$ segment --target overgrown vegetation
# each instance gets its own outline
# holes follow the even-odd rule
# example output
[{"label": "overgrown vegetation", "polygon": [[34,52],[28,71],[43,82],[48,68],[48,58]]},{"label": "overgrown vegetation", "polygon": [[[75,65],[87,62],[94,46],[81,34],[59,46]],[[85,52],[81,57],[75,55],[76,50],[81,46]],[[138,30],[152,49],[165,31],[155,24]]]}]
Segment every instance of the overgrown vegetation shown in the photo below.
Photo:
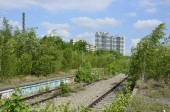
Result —
[{"label": "overgrown vegetation", "polygon": [[[120,72],[126,67],[119,67],[117,66],[119,62],[127,63],[127,57],[125,57],[118,53],[113,51],[101,51],[89,52],[87,51],[85,45],[86,47],[87,42],[83,41],[79,41],[74,43],[70,42],[66,42],[62,40],[59,36],[50,36],[52,35],[41,37],[37,37],[36,30],[35,28],[30,28],[24,31],[24,32],[20,30],[17,28],[12,27],[4,17],[2,26],[0,29],[0,75],[1,79],[9,77],[12,77],[22,75],[26,76],[30,74],[36,76],[45,75],[43,76],[48,76],[48,74],[55,73],[59,71],[67,71],[70,69],[77,69],[87,63],[90,69],[95,68],[108,68],[107,72],[111,72],[113,73],[118,71]],[[116,70],[109,70],[113,68],[118,69]],[[86,79],[89,81],[92,79]]]},{"label": "overgrown vegetation", "polygon": [[[10,98],[0,100],[0,105],[2,102],[3,107],[0,108],[0,112],[96,112],[96,110],[93,110],[87,107],[82,106],[75,108],[71,108],[70,105],[71,102],[69,102],[66,104],[61,104],[57,106],[52,102],[47,102],[45,106],[40,108],[40,106],[41,105],[37,104],[34,109],[33,107],[29,105],[24,103],[22,100],[20,100],[22,96],[20,95],[20,91],[17,89]],[[110,106],[103,108],[103,112],[123,112],[125,108],[129,102],[131,98],[130,90],[129,85],[126,85],[126,94],[123,93],[123,91],[119,91],[116,95],[116,101],[113,102]],[[63,95],[69,92],[69,88],[66,84],[62,83],[61,82],[61,87],[63,94]]]},{"label": "overgrown vegetation", "polygon": [[160,103],[156,102],[154,102],[151,100],[147,98],[144,98],[140,96],[134,96],[132,99],[132,100],[128,106],[128,109],[127,107],[126,112],[168,112],[170,111],[170,107],[168,105],[164,105]]},{"label": "overgrown vegetation", "polygon": [[82,65],[78,68],[76,75],[75,81],[80,82],[93,83],[91,82],[97,81],[102,79],[106,79],[110,77],[115,75],[117,71],[118,72],[123,72],[121,73],[125,72],[128,65],[124,65],[124,67],[120,66],[120,65],[125,64],[127,64],[127,58],[125,59],[123,59],[123,56],[120,61],[123,61],[121,60],[125,61],[121,64],[120,63],[119,61],[119,64],[115,62],[115,60],[111,58],[110,60],[113,60],[109,62],[104,66],[106,67],[100,68],[92,68],[92,64],[90,62],[84,61]]},{"label": "overgrown vegetation", "polygon": [[31,108],[33,107],[29,105],[24,103],[22,100],[20,100],[22,96],[20,95],[20,91],[17,89],[12,95],[10,98],[0,100],[0,105],[2,102],[3,107],[0,108],[0,112],[95,112],[91,109],[83,106],[81,106],[77,108],[71,108],[70,105],[71,102],[69,102],[66,104],[61,104],[57,106],[53,103],[55,102],[47,102],[45,106],[40,108],[40,105],[39,104],[35,105],[35,108]]},{"label": "overgrown vegetation", "polygon": [[125,86],[125,91],[119,90],[116,94],[116,100],[112,102],[109,106],[104,108],[103,111],[104,112],[124,112],[125,109],[129,103],[131,99],[131,90],[129,85],[127,83]]},{"label": "overgrown vegetation", "polygon": [[20,91],[17,89],[15,89],[15,91],[12,95],[11,97],[5,99],[1,99],[0,101],[1,103],[0,104],[2,104],[2,107],[0,108],[0,112],[29,112],[29,108],[30,110],[31,106],[27,105],[22,101],[20,101],[20,100],[22,96],[20,95]]},{"label": "overgrown vegetation", "polygon": [[[162,105],[164,104],[160,102],[166,103],[166,100],[169,99],[169,93],[170,67],[170,35],[168,38],[165,32],[166,29],[165,24],[160,24],[154,29],[150,35],[148,35],[141,40],[137,45],[137,47],[132,49],[132,54],[130,58],[130,62],[128,74],[135,85],[135,81],[137,81],[136,83],[136,87],[138,87],[138,91],[140,95],[141,96],[134,97],[130,104],[129,109],[128,107],[128,112],[137,112],[135,111],[142,112],[148,112],[157,111],[155,112],[164,111],[169,111],[170,109],[168,105]],[[161,101],[159,99],[159,98],[163,100]],[[159,103],[157,102],[160,101]]]},{"label": "overgrown vegetation", "polygon": [[61,91],[60,91],[62,96],[68,96],[71,91],[71,88],[68,86],[69,85],[63,82],[62,83],[61,81],[60,86]]},{"label": "overgrown vegetation", "polygon": [[152,78],[157,80],[161,78],[168,79],[170,78],[170,36],[168,37],[164,36],[166,35],[164,31],[165,31],[165,24],[161,24],[155,28],[150,35],[149,35],[145,37],[138,43],[137,47],[132,49],[132,53],[130,61],[129,76],[134,80],[138,79],[139,78],[143,80],[144,81],[149,79]]}]

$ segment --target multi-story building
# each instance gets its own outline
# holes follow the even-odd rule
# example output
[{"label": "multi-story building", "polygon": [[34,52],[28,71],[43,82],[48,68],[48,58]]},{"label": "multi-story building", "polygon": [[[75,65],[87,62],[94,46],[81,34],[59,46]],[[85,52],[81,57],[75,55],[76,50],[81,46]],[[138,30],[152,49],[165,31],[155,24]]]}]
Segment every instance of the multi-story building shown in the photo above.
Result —
[{"label": "multi-story building", "polygon": [[113,50],[118,52],[124,55],[125,53],[125,37],[123,36],[118,35],[112,36],[110,36],[108,32],[96,32],[95,37],[95,44],[97,48],[97,49],[104,50]]},{"label": "multi-story building", "polygon": [[96,51],[96,45],[91,44],[87,44],[86,47],[87,50],[90,51]]}]

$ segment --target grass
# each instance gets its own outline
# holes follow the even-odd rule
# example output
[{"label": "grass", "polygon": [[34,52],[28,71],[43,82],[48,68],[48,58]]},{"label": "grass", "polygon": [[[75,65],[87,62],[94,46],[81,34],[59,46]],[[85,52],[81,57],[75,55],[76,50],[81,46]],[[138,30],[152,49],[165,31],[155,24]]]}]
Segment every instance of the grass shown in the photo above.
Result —
[{"label": "grass", "polygon": [[136,82],[136,86],[138,89],[137,95],[133,97],[130,103],[127,108],[127,111],[125,112],[170,112],[170,106],[168,100],[170,97],[170,82],[164,79],[159,79],[161,80],[156,81],[152,79],[151,79],[146,82],[141,82],[143,81],[139,80]]},{"label": "grass", "polygon": [[156,81],[152,79],[150,81],[149,79],[146,83],[142,83],[139,79],[137,82],[137,88],[139,89],[139,93],[141,91],[143,91],[144,95],[152,98],[162,98],[160,97],[166,98],[170,98],[170,82],[168,82],[168,83],[163,80]]},{"label": "grass", "polygon": [[85,90],[84,85],[83,87],[83,83],[75,83],[77,82],[74,83],[70,85],[71,91],[73,93],[74,93]]},{"label": "grass", "polygon": [[128,106],[126,112],[163,112],[164,109],[165,111],[166,112],[170,112],[170,107],[168,105],[164,105],[160,103],[156,102],[152,102],[150,99],[139,96],[137,96],[137,95],[133,97],[132,100]]},{"label": "grass", "polygon": [[53,96],[59,96],[66,97],[70,95],[70,93],[77,93],[77,92],[85,90],[84,86],[82,85],[85,83],[80,83],[74,82],[68,85],[69,91],[68,93],[63,94],[62,95],[61,90],[57,90],[53,92]]},{"label": "grass", "polygon": [[66,76],[69,74],[75,74],[76,69],[75,71],[75,69],[71,70],[70,70],[66,72],[61,71],[54,74],[49,74],[46,76],[41,75],[39,76],[30,75],[24,76],[26,75],[21,75],[13,77],[0,79],[1,80],[0,83],[0,88],[7,86],[14,85],[16,85],[24,83],[37,82],[35,81],[46,80],[52,78]]}]

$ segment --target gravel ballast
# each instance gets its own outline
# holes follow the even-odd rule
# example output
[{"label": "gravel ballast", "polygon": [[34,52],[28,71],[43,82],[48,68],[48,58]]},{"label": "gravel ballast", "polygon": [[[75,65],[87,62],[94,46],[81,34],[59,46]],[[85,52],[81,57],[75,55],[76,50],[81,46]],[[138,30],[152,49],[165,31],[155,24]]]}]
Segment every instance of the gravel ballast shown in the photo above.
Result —
[{"label": "gravel ballast", "polygon": [[[84,106],[88,106],[90,104],[99,97],[106,92],[115,85],[127,76],[123,75],[125,74],[119,74],[111,78],[106,80],[102,80],[89,85],[85,87],[85,90],[77,92],[78,93],[71,93],[70,96],[64,97],[58,97],[53,99],[54,103],[57,105],[64,104],[70,101],[71,101],[71,108],[77,108],[77,107],[82,105]],[[42,106],[45,104],[40,105]]]}]

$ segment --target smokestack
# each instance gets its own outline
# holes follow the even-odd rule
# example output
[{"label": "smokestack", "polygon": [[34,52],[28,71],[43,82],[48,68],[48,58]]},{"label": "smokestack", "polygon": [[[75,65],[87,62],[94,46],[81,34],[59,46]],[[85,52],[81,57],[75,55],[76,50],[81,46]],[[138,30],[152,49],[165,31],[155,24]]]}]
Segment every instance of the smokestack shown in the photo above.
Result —
[{"label": "smokestack", "polygon": [[25,13],[23,11],[22,16],[22,31],[25,32]]}]

